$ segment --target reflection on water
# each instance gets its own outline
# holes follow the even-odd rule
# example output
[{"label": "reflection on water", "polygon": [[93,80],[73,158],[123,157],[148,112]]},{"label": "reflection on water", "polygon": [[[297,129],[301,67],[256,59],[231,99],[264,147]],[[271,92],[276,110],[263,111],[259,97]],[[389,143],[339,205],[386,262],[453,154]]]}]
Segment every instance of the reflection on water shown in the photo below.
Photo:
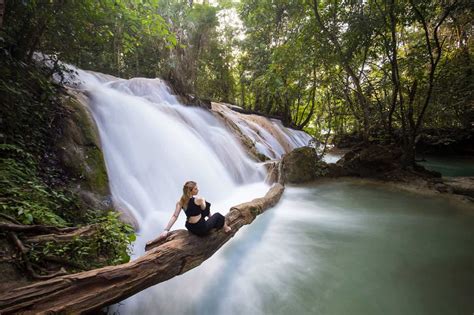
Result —
[{"label": "reflection on water", "polygon": [[459,208],[442,199],[422,197],[408,193],[385,190],[371,185],[348,181],[340,182],[332,181],[316,186],[287,188],[281,202],[244,228],[214,256],[193,271],[151,288],[140,294],[140,298],[119,308],[120,314],[372,314],[471,314],[474,309],[474,212]]},{"label": "reflection on water", "polygon": [[439,172],[444,176],[474,176],[474,158],[470,157],[445,157],[427,156],[425,161],[418,163],[425,167],[425,168]]}]

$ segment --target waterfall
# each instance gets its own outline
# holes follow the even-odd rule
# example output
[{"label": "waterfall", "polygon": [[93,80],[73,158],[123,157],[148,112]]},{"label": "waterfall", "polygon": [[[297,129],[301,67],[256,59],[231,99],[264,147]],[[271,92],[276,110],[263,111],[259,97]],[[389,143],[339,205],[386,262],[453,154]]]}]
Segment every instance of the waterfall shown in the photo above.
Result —
[{"label": "waterfall", "polygon": [[[235,136],[229,130],[221,119],[211,111],[195,107],[182,106],[167,86],[161,79],[134,78],[127,80],[92,72],[76,69],[79,80],[74,86],[83,90],[89,99],[89,104],[98,127],[107,168],[112,196],[116,207],[126,209],[132,213],[139,225],[138,237],[133,250],[133,258],[143,254],[145,243],[157,237],[168,221],[180,196],[183,183],[188,180],[197,180],[201,192],[212,204],[212,210],[225,214],[231,206],[263,196],[269,188],[264,182],[266,171],[262,164],[251,159]],[[203,273],[217,272],[225,262],[223,257],[212,257],[212,263],[206,262],[198,268],[176,279],[148,289],[125,301],[118,312],[125,313],[138,313],[144,299],[158,299],[162,301],[175,298],[177,292],[185,293],[187,298],[203,296],[207,283],[201,279]],[[271,158],[277,158],[295,147],[303,145],[309,136],[301,132],[287,130],[277,121],[259,118],[259,123],[236,116],[234,122],[243,130],[258,130],[248,133],[257,148]],[[182,214],[172,229],[184,228],[185,216]],[[150,309],[141,311],[149,314]]]},{"label": "waterfall", "polygon": [[312,137],[302,131],[285,128],[279,120],[271,119],[256,115],[242,114],[234,111],[225,104],[215,103],[212,109],[218,112],[231,121],[234,125],[238,127],[243,136],[247,137],[250,141],[254,143],[256,151],[270,159],[280,159],[282,155],[289,152],[295,148],[308,145]]},{"label": "waterfall", "polygon": [[[265,176],[265,170],[262,165],[251,160],[236,139],[212,113],[201,108],[182,106],[162,80],[139,78],[125,80],[99,74],[77,70],[81,83],[80,87],[88,96],[93,115],[98,127],[109,177],[112,196],[116,207],[126,209],[132,213],[139,225],[139,237],[133,254],[140,255],[143,251],[144,243],[156,237],[168,221],[180,196],[183,183],[189,179],[197,182],[204,196],[220,209],[232,205],[227,203],[230,195],[239,195],[239,187],[252,184],[260,186],[256,191],[260,195],[248,196],[252,198],[257,197],[264,193],[267,187],[262,183]],[[185,222],[182,215],[174,228],[182,228]]]}]

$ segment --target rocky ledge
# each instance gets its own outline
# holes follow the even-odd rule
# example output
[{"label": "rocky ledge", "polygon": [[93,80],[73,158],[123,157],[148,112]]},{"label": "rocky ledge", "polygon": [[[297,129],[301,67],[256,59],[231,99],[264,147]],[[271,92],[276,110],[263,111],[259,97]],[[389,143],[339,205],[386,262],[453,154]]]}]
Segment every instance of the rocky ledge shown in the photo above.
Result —
[{"label": "rocky ledge", "polygon": [[386,146],[378,145],[373,145],[365,147],[360,147],[347,152],[336,164],[328,164],[320,159],[313,148],[305,147],[296,149],[288,154],[284,155],[278,167],[272,164],[271,168],[272,172],[270,178],[281,183],[291,183],[296,184],[308,182],[323,178],[355,177],[373,180],[403,189],[425,194],[448,194],[454,198],[469,202],[474,202],[474,177],[451,177],[443,178],[440,173],[428,170],[418,165],[403,168],[401,163],[402,153],[401,149],[393,145]]}]

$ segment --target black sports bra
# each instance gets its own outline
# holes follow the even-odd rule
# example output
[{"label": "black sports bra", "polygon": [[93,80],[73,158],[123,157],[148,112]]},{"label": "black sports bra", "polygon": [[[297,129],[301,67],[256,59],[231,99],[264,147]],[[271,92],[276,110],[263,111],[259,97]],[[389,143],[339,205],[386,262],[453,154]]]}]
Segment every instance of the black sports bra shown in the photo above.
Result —
[{"label": "black sports bra", "polygon": [[202,214],[204,217],[209,216],[210,212],[210,203],[206,201],[206,208],[202,211],[201,207],[194,202],[195,197],[191,197],[193,198],[190,198],[186,209],[184,209],[184,211],[187,217],[196,216]]}]

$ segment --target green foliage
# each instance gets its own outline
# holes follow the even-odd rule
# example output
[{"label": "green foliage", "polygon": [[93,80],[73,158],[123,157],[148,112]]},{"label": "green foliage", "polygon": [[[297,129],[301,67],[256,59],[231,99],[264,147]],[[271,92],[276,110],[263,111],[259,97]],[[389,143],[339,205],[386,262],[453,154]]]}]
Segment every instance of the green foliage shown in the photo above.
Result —
[{"label": "green foliage", "polygon": [[76,237],[70,242],[64,243],[48,242],[40,244],[34,244],[28,253],[30,260],[36,263],[40,263],[49,258],[66,258],[69,264],[76,267],[76,271],[98,268],[109,265],[116,265],[130,261],[131,245],[136,238],[132,227],[122,222],[118,219],[118,214],[114,212],[109,213],[91,218],[90,224],[97,224],[97,231],[92,237]]},{"label": "green foliage", "polygon": [[146,44],[150,44],[157,41],[162,43],[167,47],[172,47],[176,42],[176,38],[168,29],[167,24],[157,12],[158,8],[158,1],[152,0],[139,1],[135,0],[125,0],[121,1],[109,0],[100,1],[90,0],[80,1],[14,1],[10,3],[6,12],[4,24],[0,34],[6,41],[6,47],[12,56],[19,60],[30,61],[34,52],[38,51],[55,56],[62,61],[70,62],[87,69],[99,70],[110,74],[127,75],[129,64],[145,69],[149,64],[140,64],[138,48]]},{"label": "green foliage", "polygon": [[0,151],[2,158],[0,162],[0,208],[2,212],[14,218],[24,224],[38,224],[65,227],[81,223],[91,225],[97,225],[97,233],[92,237],[75,239],[71,242],[58,244],[53,242],[48,242],[44,244],[35,244],[29,252],[30,258],[35,262],[41,262],[49,256],[61,257],[81,269],[88,269],[113,264],[128,262],[130,258],[130,246],[135,239],[135,235],[132,227],[120,221],[116,212],[104,213],[90,210],[78,209],[75,197],[68,191],[48,188],[38,177],[35,164],[31,155],[14,145],[0,145]]},{"label": "green foliage", "polygon": [[98,224],[98,231],[94,239],[77,239],[65,244],[35,244],[29,252],[32,260],[47,267],[45,257],[51,253],[76,266],[77,270],[88,269],[98,266],[121,263],[129,260],[129,246],[134,239],[132,228],[120,222],[115,214],[104,214],[93,209],[82,209],[76,195],[67,189],[69,179],[54,153],[54,143],[60,130],[58,124],[65,113],[58,98],[61,92],[59,87],[49,79],[51,74],[33,65],[24,63],[14,58],[4,49],[0,49],[0,112],[2,120],[0,132],[2,142],[0,146],[0,211],[23,224],[33,224],[50,225],[58,227]]},{"label": "green foliage", "polygon": [[[320,136],[329,133],[344,133],[357,132],[366,136],[366,140],[378,138],[399,141],[393,130],[399,130],[398,137],[411,144],[422,127],[470,127],[474,116],[470,109],[472,101],[472,6],[469,10],[469,1],[398,1],[386,2],[378,0],[364,1],[261,1],[243,0],[240,6],[240,13],[247,30],[247,36],[242,45],[243,55],[241,59],[239,87],[242,105],[265,113],[278,115],[289,125],[304,127],[315,135]],[[308,115],[312,117],[310,121],[305,120]],[[438,50],[437,39],[441,45]]]},{"label": "green foliage", "polygon": [[159,12],[170,24],[170,30],[177,35],[177,45],[169,50],[160,52],[161,61],[158,66],[157,74],[171,82],[177,92],[184,94],[194,94],[201,98],[226,101],[232,101],[234,97],[234,79],[231,66],[232,60],[232,43],[228,41],[228,37],[222,37],[218,30],[220,26],[218,13],[221,12],[219,7],[215,7],[208,4],[190,4],[186,1],[168,1],[162,0],[160,4]]},{"label": "green foliage", "polygon": [[47,145],[45,139],[48,139],[50,128],[57,115],[61,115],[56,111],[55,102],[58,92],[58,87],[54,84],[38,69],[27,65],[12,58],[8,54],[5,50],[0,49],[0,98],[1,102],[0,111],[0,117],[2,117],[2,124],[0,124],[0,131],[2,138],[2,142],[15,144],[24,149],[26,149],[33,154],[35,159],[39,157],[45,150]]},{"label": "green foliage", "polygon": [[0,144],[0,152],[2,157],[0,160],[0,205],[2,212],[8,214],[24,224],[38,224],[51,225],[62,227],[67,225],[66,221],[61,217],[63,207],[68,205],[72,202],[66,195],[59,191],[52,190],[43,183],[38,177],[35,163],[30,154],[13,145],[4,145]]}]

